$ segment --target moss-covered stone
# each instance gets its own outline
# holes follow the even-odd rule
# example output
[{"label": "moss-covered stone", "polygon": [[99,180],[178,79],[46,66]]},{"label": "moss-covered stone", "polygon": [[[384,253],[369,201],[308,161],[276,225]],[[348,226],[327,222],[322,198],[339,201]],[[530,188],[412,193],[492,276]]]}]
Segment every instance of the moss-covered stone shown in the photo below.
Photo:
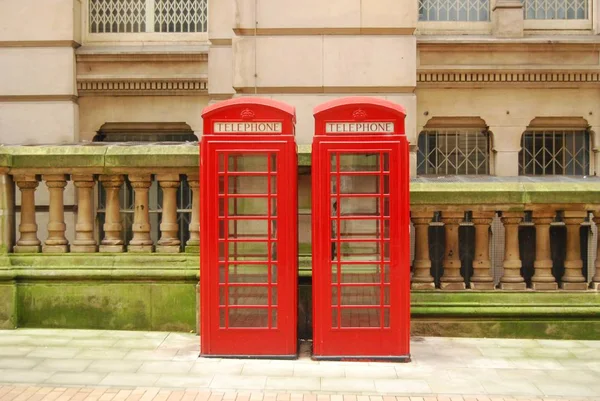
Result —
[{"label": "moss-covered stone", "polygon": [[148,167],[149,168],[197,168],[199,165],[199,148],[197,143],[186,143],[182,144],[171,144],[173,145],[161,144],[129,145],[124,144],[120,145],[112,145],[107,148],[105,159],[105,165],[106,169],[127,167],[136,168]]},{"label": "moss-covered stone", "polygon": [[107,146],[97,145],[65,145],[61,146],[14,146],[8,147],[11,154],[11,168],[17,168],[102,168],[104,165],[104,156],[107,150]]},{"label": "moss-covered stone", "polygon": [[17,304],[16,293],[17,295],[16,287],[14,282],[5,282],[0,285],[0,329],[11,329],[16,327],[17,321]]},{"label": "moss-covered stone", "polygon": [[[127,283],[82,282],[78,283],[22,283],[18,285],[18,323],[20,327],[76,328],[100,329],[195,331],[195,297],[194,292],[195,284]],[[166,314],[170,310],[170,317]]]},{"label": "moss-covered stone", "polygon": [[303,144],[299,144],[298,146],[297,144],[298,152],[298,165],[301,166],[311,166],[312,162],[311,152],[312,150],[312,145]]}]

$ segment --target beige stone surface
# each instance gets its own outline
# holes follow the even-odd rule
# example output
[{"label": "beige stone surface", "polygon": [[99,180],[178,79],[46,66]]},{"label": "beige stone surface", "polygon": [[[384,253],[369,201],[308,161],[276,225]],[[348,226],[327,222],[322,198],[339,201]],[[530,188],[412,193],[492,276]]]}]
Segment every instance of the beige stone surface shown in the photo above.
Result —
[{"label": "beige stone surface", "polygon": [[81,11],[81,0],[1,0],[0,5],[0,41],[80,41]]},{"label": "beige stone surface", "polygon": [[513,38],[523,37],[524,21],[523,8],[522,3],[518,0],[497,0],[492,12],[493,30],[493,34],[498,37]]},{"label": "beige stone surface", "polygon": [[79,106],[71,101],[39,101],[35,102],[0,102],[0,144],[20,144],[24,145],[39,144],[52,144],[71,143],[78,140],[79,127],[78,123],[79,111]]},{"label": "beige stone surface", "polygon": [[418,2],[414,1],[380,0],[372,0],[364,1],[361,1],[361,27],[365,28],[369,27],[404,28],[413,28],[417,26],[418,12]]},{"label": "beige stone surface", "polygon": [[3,77],[0,81],[0,95],[76,95],[76,90],[74,76],[75,65],[74,52],[71,47],[45,48],[23,48],[16,47],[0,49],[0,64]]},{"label": "beige stone surface", "polygon": [[81,110],[81,140],[91,141],[101,126],[107,122],[186,122],[198,136],[202,134],[202,122],[201,115],[202,109],[208,105],[208,96],[123,96],[121,97],[83,97],[79,99],[79,106]]},{"label": "beige stone surface", "polygon": [[265,36],[256,38],[248,37],[239,37],[234,39],[233,46],[234,68],[234,88],[247,88],[256,86],[263,87],[323,87],[323,38],[319,36]]},{"label": "beige stone surface", "polygon": [[235,25],[235,19],[236,15],[235,8],[235,0],[208,0],[208,17],[209,21],[208,28],[208,36],[210,40],[217,39],[231,39],[233,35],[232,27]]},{"label": "beige stone surface", "polygon": [[211,46],[209,51],[208,74],[211,78],[208,82],[208,88],[209,94],[225,94],[229,95],[234,93],[233,84],[233,54],[231,46]]},{"label": "beige stone surface", "polygon": [[323,51],[324,57],[323,64],[324,86],[329,87],[412,87],[416,85],[416,38],[412,36],[325,36]]},{"label": "beige stone surface", "polygon": [[301,1],[289,0],[257,0],[257,10],[254,9],[254,2],[246,0],[235,0],[236,6],[236,23],[238,28],[254,29],[254,21],[258,22],[257,28],[339,28],[360,27],[361,0],[330,0],[326,2],[319,0],[305,0]]}]

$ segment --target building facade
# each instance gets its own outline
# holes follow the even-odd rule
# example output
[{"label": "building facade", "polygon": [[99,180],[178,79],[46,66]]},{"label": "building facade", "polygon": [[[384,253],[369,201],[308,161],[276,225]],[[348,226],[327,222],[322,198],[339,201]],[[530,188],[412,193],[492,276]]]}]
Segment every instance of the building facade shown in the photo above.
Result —
[{"label": "building facade", "polygon": [[296,139],[299,145],[299,203],[302,327],[310,327],[310,146],[313,134],[313,108],[324,101],[348,95],[378,96],[402,105],[407,111],[406,131],[411,147],[413,246],[413,332],[425,334],[535,336],[596,338],[600,332],[598,289],[600,278],[597,226],[600,215],[600,138],[596,133],[600,124],[600,14],[596,0],[303,0],[3,0],[0,5],[0,185],[0,253],[0,326],[27,326],[138,328],[195,330],[197,317],[198,201],[199,193],[197,140],[202,136],[201,110],[215,101],[254,94],[283,101],[297,107]]}]

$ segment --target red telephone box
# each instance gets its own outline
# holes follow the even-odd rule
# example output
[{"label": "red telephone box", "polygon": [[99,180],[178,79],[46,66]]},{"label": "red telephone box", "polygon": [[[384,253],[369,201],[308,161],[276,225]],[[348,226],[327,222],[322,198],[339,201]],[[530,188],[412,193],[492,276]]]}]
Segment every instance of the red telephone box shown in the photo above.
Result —
[{"label": "red telephone box", "polygon": [[205,356],[243,356],[292,358],[297,355],[296,321],[297,316],[297,154],[294,135],[295,109],[288,105],[268,99],[244,97],[220,102],[203,109],[204,133],[202,138],[200,171],[201,183],[200,212],[201,236],[201,354]]},{"label": "red telephone box", "polygon": [[312,153],[313,319],[313,350],[315,359],[359,359],[409,361],[410,286],[409,177],[408,145],[404,128],[405,112],[402,107],[388,101],[365,97],[349,97],[328,102],[314,108],[315,132]]}]

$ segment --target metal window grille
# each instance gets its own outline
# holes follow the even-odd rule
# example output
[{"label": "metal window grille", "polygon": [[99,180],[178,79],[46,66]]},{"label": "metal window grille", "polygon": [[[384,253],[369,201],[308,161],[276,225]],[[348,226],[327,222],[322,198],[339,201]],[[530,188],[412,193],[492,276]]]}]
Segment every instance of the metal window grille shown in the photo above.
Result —
[{"label": "metal window grille", "polygon": [[521,150],[519,154],[519,175],[562,175],[579,176],[589,174],[591,150],[590,135],[588,131],[582,130],[544,130],[542,131],[527,131],[523,134],[521,142]]},{"label": "metal window grille", "polygon": [[419,0],[419,21],[466,21],[471,22],[486,21],[490,20],[489,6],[490,0]]},{"label": "metal window grille", "polygon": [[490,147],[489,134],[486,130],[478,129],[453,129],[449,130],[428,130],[421,133],[418,140],[417,175],[489,175],[490,153]]},{"label": "metal window grille", "polygon": [[524,15],[525,19],[536,20],[585,20],[589,18],[588,0],[522,0],[524,3]]},{"label": "metal window grille", "polygon": [[207,32],[207,0],[89,0],[89,25],[90,33],[138,33],[161,32],[177,33],[200,32]]}]

